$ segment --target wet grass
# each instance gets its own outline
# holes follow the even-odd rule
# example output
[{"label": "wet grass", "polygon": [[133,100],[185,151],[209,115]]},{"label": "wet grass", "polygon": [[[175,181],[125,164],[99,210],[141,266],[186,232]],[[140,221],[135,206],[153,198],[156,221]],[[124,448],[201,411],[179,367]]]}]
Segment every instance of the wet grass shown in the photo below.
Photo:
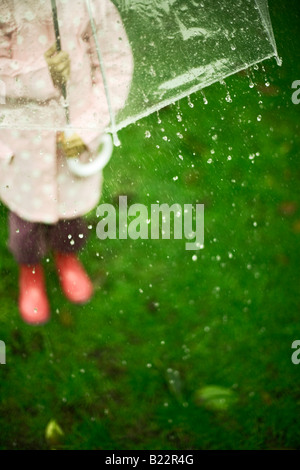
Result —
[{"label": "wet grass", "polygon": [[[185,251],[185,240],[99,240],[96,236],[96,216],[94,211],[87,216],[92,228],[89,243],[81,256],[95,284],[96,292],[91,304],[81,307],[71,306],[61,294],[51,259],[45,263],[52,314],[52,321],[44,327],[34,328],[24,325],[19,318],[17,308],[17,268],[6,248],[6,209],[1,205],[1,280],[0,337],[7,345],[7,364],[0,369],[0,449],[48,449],[50,445],[45,438],[45,428],[54,419],[64,431],[64,438],[55,446],[70,449],[260,449],[299,448],[299,367],[291,362],[292,342],[299,338],[299,254],[300,220],[299,184],[299,107],[291,103],[291,82],[300,78],[299,61],[295,39],[299,33],[299,17],[293,9],[276,8],[274,1],[273,22],[283,66],[279,69],[273,60],[250,72],[256,87],[249,88],[249,74],[242,73],[226,80],[226,86],[217,83],[204,91],[209,104],[204,104],[201,92],[191,97],[192,107],[184,100],[120,132],[121,143],[105,172],[105,182],[101,202],[116,203],[119,195],[128,195],[129,204],[142,203],[148,206],[155,203],[205,203],[205,248],[196,253]],[[206,386],[219,386],[224,402],[203,398]],[[229,90],[232,103],[224,100]]]}]

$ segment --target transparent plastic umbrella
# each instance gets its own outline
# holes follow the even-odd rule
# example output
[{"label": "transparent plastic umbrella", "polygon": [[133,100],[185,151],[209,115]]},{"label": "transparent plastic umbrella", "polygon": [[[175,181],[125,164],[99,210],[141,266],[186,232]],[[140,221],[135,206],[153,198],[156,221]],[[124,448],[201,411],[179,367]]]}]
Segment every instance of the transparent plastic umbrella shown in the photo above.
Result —
[{"label": "transparent plastic umbrella", "polygon": [[[45,129],[72,132],[87,130],[112,133],[116,144],[118,130],[159,109],[228,76],[274,56],[279,60],[269,14],[267,0],[135,0],[78,0],[15,0],[11,2],[3,0],[0,10],[0,24],[5,22],[5,16],[13,14],[12,7],[24,16],[24,23],[20,22],[6,33],[5,40],[13,38],[10,47],[0,53],[0,128]],[[24,39],[24,27],[33,29],[29,41],[27,36],[26,54],[30,45],[41,57],[54,41],[70,55],[71,63],[77,64],[77,77],[75,71],[65,89],[52,95],[43,89],[45,80],[39,76],[41,58],[34,73],[27,73],[21,55]],[[40,26],[45,24],[45,33],[35,37],[35,31],[40,21]],[[76,45],[86,40],[84,35],[88,35],[87,47],[79,51]],[[86,92],[93,79],[93,98]]]},{"label": "transparent plastic umbrella", "polygon": [[145,2],[138,0],[117,0],[134,53],[135,61],[135,73],[127,106],[118,114],[116,128],[120,129],[130,123],[215,82],[264,60],[275,56],[280,65],[268,9],[267,0],[156,0]]}]

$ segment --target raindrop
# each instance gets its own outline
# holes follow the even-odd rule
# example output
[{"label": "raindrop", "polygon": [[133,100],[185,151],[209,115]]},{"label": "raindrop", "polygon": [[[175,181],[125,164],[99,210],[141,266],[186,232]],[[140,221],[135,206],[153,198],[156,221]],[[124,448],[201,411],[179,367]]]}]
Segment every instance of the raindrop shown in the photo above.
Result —
[{"label": "raindrop", "polygon": [[225,98],[226,101],[230,103],[232,102],[232,99],[229,92],[228,92]]},{"label": "raindrop", "polygon": [[145,137],[148,138],[150,138],[151,137],[151,133],[148,131],[145,132]]},{"label": "raindrop", "polygon": [[204,104],[207,105],[208,103],[208,101],[203,91],[201,91],[201,92],[203,99]]},{"label": "raindrop", "polygon": [[193,261],[197,261],[197,255],[193,255],[192,258]]},{"label": "raindrop", "polygon": [[188,104],[190,108],[193,108],[194,106],[195,105],[191,102],[190,95],[188,95]]},{"label": "raindrop", "polygon": [[115,146],[116,147],[120,147],[121,145],[121,143],[116,132],[114,132],[113,135],[113,142]]}]

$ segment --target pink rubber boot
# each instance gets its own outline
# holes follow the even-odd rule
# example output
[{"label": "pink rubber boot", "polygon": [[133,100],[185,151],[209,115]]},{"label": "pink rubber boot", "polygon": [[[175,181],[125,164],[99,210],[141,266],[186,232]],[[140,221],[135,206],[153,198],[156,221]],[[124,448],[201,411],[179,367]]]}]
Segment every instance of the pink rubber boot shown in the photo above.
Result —
[{"label": "pink rubber boot", "polygon": [[93,285],[81,263],[74,254],[55,253],[55,259],[56,265],[62,289],[66,297],[73,303],[83,304],[89,301],[93,294]]},{"label": "pink rubber boot", "polygon": [[45,285],[43,270],[40,265],[20,265],[19,282],[19,288],[20,292],[19,297],[19,310],[22,318],[26,323],[36,325],[46,323],[50,317],[50,310]]}]

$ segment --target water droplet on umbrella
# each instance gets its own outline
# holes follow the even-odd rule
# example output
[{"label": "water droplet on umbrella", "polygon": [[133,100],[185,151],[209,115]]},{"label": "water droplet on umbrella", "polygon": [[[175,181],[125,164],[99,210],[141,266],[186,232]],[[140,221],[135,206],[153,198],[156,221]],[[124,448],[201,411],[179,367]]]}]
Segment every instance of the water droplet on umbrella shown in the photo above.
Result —
[{"label": "water droplet on umbrella", "polygon": [[208,101],[203,91],[201,91],[201,92],[203,99],[204,104],[207,105],[208,103]]},{"label": "water droplet on umbrella", "polygon": [[190,96],[188,96],[188,104],[191,109],[192,107],[193,109],[194,105],[191,101]]}]

